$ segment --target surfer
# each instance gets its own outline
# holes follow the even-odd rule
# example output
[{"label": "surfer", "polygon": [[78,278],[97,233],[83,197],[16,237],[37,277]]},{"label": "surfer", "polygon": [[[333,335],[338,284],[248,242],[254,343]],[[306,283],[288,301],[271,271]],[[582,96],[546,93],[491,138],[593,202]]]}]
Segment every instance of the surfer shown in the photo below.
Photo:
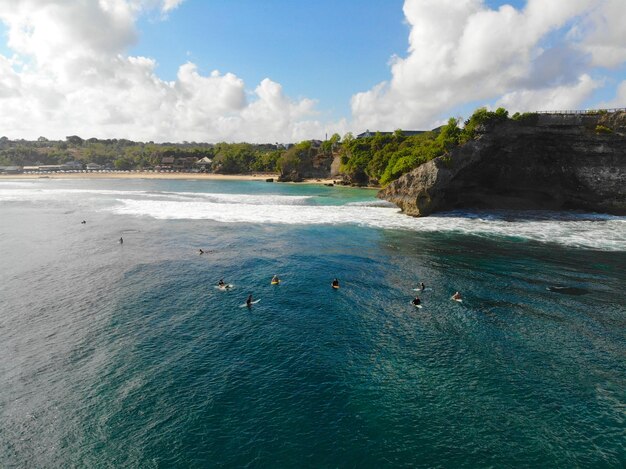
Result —
[{"label": "surfer", "polygon": [[462,296],[461,296],[460,292],[457,291],[452,297],[452,299],[456,301],[461,300],[462,300]]},{"label": "surfer", "polygon": [[121,244],[123,244],[123,237],[120,237],[119,242]]},{"label": "surfer", "polygon": [[218,286],[221,287],[225,287],[226,284],[225,283],[223,280],[224,279],[220,279],[218,283]]},{"label": "surfer", "polygon": [[421,300],[420,299],[417,295],[412,301],[412,304],[415,306],[419,306],[421,304]]},{"label": "surfer", "polygon": [[337,278],[335,278],[332,282],[332,287],[336,289],[339,288],[339,282]]},{"label": "surfer", "polygon": [[86,221],[84,220],[80,223],[82,224],[86,224]]},{"label": "surfer", "polygon": [[271,281],[272,284],[276,284],[280,283],[280,279],[279,279],[278,275],[275,274],[272,278]]},{"label": "surfer", "polygon": [[200,255],[204,254],[204,251],[201,249],[199,249],[199,253]]},{"label": "surfer", "polygon": [[420,282],[420,288],[423,292],[426,288],[426,287],[424,283],[425,282]]},{"label": "surfer", "polygon": [[246,302],[246,306],[251,307],[253,300],[253,296],[254,295],[250,294],[247,299]]}]

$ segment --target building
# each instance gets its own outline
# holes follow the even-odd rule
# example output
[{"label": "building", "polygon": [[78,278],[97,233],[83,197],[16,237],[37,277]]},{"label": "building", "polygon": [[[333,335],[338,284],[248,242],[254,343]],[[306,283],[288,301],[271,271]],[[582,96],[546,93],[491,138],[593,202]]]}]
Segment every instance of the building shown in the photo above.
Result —
[{"label": "building", "polygon": [[199,168],[203,172],[208,172],[211,167],[212,163],[211,159],[207,157],[203,157],[195,162],[195,166]]},{"label": "building", "polygon": [[86,169],[90,171],[101,170],[105,168],[101,165],[94,163],[89,163],[86,165]]},{"label": "building", "polygon": [[61,170],[65,170],[66,171],[68,170],[72,171],[77,170],[82,170],[84,165],[80,162],[76,161],[71,161],[69,162],[63,163],[60,167]]},{"label": "building", "polygon": [[[395,132],[381,131],[370,131],[369,129],[364,132],[357,135],[355,139],[359,139],[376,136],[376,134],[387,135],[391,135]],[[421,134],[427,132],[422,130],[400,130],[405,137]]]},{"label": "building", "polygon": [[61,165],[40,165],[38,168],[39,171],[46,172],[53,172],[60,171],[61,169]]},{"label": "building", "polygon": [[23,172],[23,168],[19,166],[0,166],[0,174],[20,174]]}]

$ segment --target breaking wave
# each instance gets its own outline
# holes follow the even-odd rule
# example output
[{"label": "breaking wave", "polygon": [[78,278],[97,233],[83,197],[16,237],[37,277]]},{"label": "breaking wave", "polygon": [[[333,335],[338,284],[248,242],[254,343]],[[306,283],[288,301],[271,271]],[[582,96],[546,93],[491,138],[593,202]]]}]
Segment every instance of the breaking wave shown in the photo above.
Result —
[{"label": "breaking wave", "polygon": [[464,234],[491,238],[498,237],[559,244],[567,246],[610,251],[626,251],[626,217],[566,212],[522,212],[504,211],[452,212],[421,218],[414,218],[401,214],[397,208],[385,201],[371,200],[347,202],[332,196],[265,194],[241,194],[131,190],[57,189],[30,187],[26,184],[5,184],[0,185],[0,202],[25,201],[58,205],[65,203],[93,208],[127,216],[144,216],[159,219],[177,219],[210,220],[223,223],[281,224],[298,225],[357,225],[371,228],[405,230],[426,233],[432,232]]},{"label": "breaking wave", "polygon": [[255,203],[216,203],[208,200],[166,201],[119,199],[117,204],[109,210],[122,215],[147,216],[159,219],[205,219],[224,223],[283,224],[297,225],[322,224],[351,224],[374,228],[409,230],[419,232],[446,232],[491,237],[507,237],[586,248],[615,251],[626,251],[626,218],[592,214],[571,214],[563,212],[534,212],[521,214],[517,212],[453,212],[421,218],[407,217],[394,207],[354,203],[338,206],[302,205],[300,201],[292,203],[275,196],[262,203],[263,196],[255,196]]}]

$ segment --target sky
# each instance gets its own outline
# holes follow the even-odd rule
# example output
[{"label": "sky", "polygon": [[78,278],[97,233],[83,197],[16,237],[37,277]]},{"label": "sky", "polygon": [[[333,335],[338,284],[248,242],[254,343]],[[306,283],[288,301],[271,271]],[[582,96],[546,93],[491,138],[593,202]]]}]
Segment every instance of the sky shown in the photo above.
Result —
[{"label": "sky", "polygon": [[421,130],[436,127],[451,117],[467,118],[475,108],[503,106],[512,112],[626,107],[626,0],[318,0],[314,2],[275,0],[0,0],[0,134],[8,137],[64,139],[67,135],[163,142],[292,142],[367,130]]}]

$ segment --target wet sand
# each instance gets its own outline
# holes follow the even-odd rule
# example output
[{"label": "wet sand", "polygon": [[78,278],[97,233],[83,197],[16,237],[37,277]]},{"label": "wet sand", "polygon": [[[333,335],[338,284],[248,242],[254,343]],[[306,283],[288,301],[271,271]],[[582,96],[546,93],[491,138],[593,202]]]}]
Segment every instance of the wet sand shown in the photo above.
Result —
[{"label": "wet sand", "polygon": [[[30,174],[0,175],[0,180],[3,179],[165,179],[188,180],[255,180],[264,181],[272,177],[276,183],[277,181],[279,174],[267,173],[228,175],[209,173],[168,173],[146,172],[103,172],[81,173],[56,173],[52,172],[48,174]],[[323,184],[330,184],[338,179],[307,179],[302,183]]]}]

